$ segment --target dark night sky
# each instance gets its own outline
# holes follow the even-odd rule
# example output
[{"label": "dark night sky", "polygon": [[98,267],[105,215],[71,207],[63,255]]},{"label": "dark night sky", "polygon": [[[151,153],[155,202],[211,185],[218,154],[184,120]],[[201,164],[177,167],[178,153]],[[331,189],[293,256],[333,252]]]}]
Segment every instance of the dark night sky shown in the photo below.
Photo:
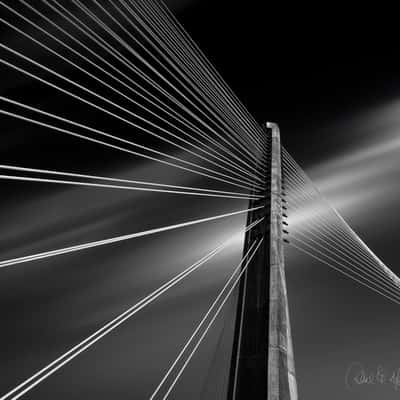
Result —
[{"label": "dark night sky", "polygon": [[[393,271],[400,275],[398,264],[400,174],[400,77],[397,35],[388,10],[324,4],[313,6],[220,0],[168,0],[169,6],[258,122],[269,120],[279,122],[283,144],[360,236]],[[4,323],[1,334],[0,391],[1,395],[175,274],[183,269],[244,224],[244,216],[233,219],[112,246],[84,252],[1,270],[0,304]],[[399,393],[390,385],[346,389],[343,379],[351,362],[361,362],[372,371],[381,365],[388,374],[400,367],[400,352],[398,347],[399,307],[289,248],[287,252],[287,277],[300,399],[396,399]],[[241,257],[240,243],[172,292],[27,395],[27,399],[74,398],[147,398],[231,271]],[[0,254],[4,259],[245,208],[246,202],[155,195],[31,184],[2,182]],[[213,182],[184,173],[117,153],[57,135],[2,117],[1,163],[57,169],[185,185],[210,186]],[[173,393],[175,399],[220,398],[229,359],[218,341],[222,336],[228,341],[234,306],[232,302]],[[0,93],[101,128],[116,130],[121,137],[130,138],[133,133],[122,124],[82,108],[77,103],[45,90],[3,67]],[[0,38],[57,67],[57,62],[3,29]],[[160,144],[142,136],[143,144]],[[217,347],[221,355],[217,361],[212,357]]]},{"label": "dark night sky", "polygon": [[[314,5],[288,5],[277,2],[265,4],[261,2],[244,3],[224,1],[188,1],[182,12],[182,21],[227,81],[258,120],[271,119],[277,120],[285,131],[285,143],[289,149],[301,151],[305,133],[311,144],[320,143],[320,152],[327,147],[336,142],[338,150],[341,141],[348,138],[327,137],[320,141],[320,129],[343,118],[350,118],[358,112],[396,97],[399,89],[399,64],[397,54],[396,37],[390,17],[390,10],[380,13],[379,9],[363,6],[362,13],[357,7],[322,4],[318,7]],[[304,162],[310,162],[315,156],[308,153],[304,156]]]}]

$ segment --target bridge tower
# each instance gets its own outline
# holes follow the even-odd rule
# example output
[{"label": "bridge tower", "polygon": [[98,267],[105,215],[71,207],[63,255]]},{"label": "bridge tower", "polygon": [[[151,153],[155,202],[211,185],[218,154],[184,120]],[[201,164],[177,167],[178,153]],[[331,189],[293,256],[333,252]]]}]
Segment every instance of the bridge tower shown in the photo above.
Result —
[{"label": "bridge tower", "polygon": [[265,171],[266,187],[265,200],[252,201],[251,208],[263,201],[266,208],[248,214],[248,224],[264,216],[264,220],[258,230],[252,230],[247,233],[245,240],[245,252],[257,237],[264,236],[264,244],[249,266],[239,289],[238,305],[228,393],[228,400],[262,399],[275,400],[297,400],[297,391],[289,315],[285,274],[282,229],[283,216],[282,209],[282,185],[280,131],[276,123],[266,123],[264,127],[267,137],[267,148],[265,159],[267,167]]}]

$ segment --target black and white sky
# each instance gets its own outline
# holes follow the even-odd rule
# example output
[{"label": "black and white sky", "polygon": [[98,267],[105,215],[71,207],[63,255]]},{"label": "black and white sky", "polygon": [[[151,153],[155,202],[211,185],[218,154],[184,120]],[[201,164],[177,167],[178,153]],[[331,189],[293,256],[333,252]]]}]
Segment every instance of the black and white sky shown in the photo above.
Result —
[{"label": "black and white sky", "polygon": [[[398,38],[388,9],[339,3],[293,4],[278,2],[217,2],[200,1],[187,4],[182,16],[189,30],[258,121],[273,120],[280,124],[283,143],[331,202],[380,258],[396,273],[400,273],[398,250],[400,214],[398,210],[400,190],[400,75],[397,46]],[[399,311],[396,306],[310,259],[287,248],[287,270],[294,345],[300,398],[347,399],[395,399],[399,394],[392,385],[367,385],[349,389],[345,385],[346,372],[354,361],[363,364],[368,372],[375,373],[381,365],[387,376],[400,367],[400,352],[398,347]]]}]

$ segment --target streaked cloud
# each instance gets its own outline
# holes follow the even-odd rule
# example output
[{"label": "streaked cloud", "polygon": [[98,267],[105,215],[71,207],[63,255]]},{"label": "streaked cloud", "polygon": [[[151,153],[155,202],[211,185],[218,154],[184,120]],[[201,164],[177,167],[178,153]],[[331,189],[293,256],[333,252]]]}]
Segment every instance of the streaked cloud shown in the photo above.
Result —
[{"label": "streaked cloud", "polygon": [[387,207],[396,206],[400,193],[400,162],[400,101],[393,101],[374,110],[369,110],[342,124],[338,133],[338,140],[346,142],[346,137],[359,137],[360,139],[357,143],[350,146],[340,154],[324,162],[317,165],[308,171],[317,186],[344,215],[349,215],[356,218],[363,216],[376,206],[376,202]]}]

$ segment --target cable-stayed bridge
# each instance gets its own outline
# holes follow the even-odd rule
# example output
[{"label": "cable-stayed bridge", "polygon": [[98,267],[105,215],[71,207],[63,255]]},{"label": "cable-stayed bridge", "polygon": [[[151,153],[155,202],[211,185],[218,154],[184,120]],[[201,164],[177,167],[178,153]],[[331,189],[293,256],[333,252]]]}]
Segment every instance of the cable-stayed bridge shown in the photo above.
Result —
[{"label": "cable-stayed bridge", "polygon": [[[280,143],[279,126],[273,123],[261,124],[255,120],[172,14],[161,2],[153,0],[73,0],[67,4],[58,0],[0,0],[2,33],[0,63],[6,77],[0,108],[3,122],[16,131],[22,130],[42,141],[45,134],[51,138],[44,152],[52,155],[59,140],[68,149],[77,147],[86,161],[95,151],[105,164],[123,156],[139,167],[145,162],[155,166],[157,173],[147,173],[144,167],[138,175],[126,177],[78,172],[75,168],[48,168],[46,161],[24,162],[25,154],[15,162],[2,162],[0,179],[22,185],[50,185],[95,190],[156,194],[160,202],[168,201],[179,210],[177,198],[222,199],[225,204],[242,204],[242,207],[142,228],[133,226],[131,231],[80,241],[73,238],[68,244],[15,254],[0,261],[1,273],[59,258],[129,243],[135,253],[135,241],[182,230],[188,227],[211,226],[206,230],[211,237],[213,221],[225,221],[237,217],[248,218],[245,226],[212,245],[197,258],[131,303],[113,312],[113,316],[88,334],[76,338],[68,347],[29,371],[25,367],[1,395],[1,400],[29,397],[45,386],[61,371],[89,352],[95,352],[101,342],[181,285],[185,284],[226,249],[240,246],[243,254],[175,354],[157,378],[158,382],[147,397],[153,399],[172,397],[184,378],[184,373],[212,331],[230,300],[234,303],[232,343],[224,387],[218,398],[241,399],[246,398],[297,399],[297,391],[289,314],[291,296],[287,294],[284,264],[284,247],[290,246],[328,266],[394,302],[398,302],[399,279],[367,246],[320,193],[304,171]],[[168,179],[176,174],[183,183],[194,177],[199,184],[178,184]],[[22,81],[29,91],[7,84]],[[58,163],[57,157],[46,156],[54,164]],[[142,208],[138,201],[133,207]],[[134,386],[130,394],[135,397]]]}]

